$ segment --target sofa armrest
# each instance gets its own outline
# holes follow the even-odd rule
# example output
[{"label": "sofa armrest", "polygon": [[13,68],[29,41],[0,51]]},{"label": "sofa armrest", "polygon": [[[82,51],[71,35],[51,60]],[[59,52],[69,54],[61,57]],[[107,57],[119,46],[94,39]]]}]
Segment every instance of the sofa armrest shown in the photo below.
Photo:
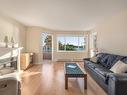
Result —
[{"label": "sofa armrest", "polygon": [[90,58],[85,58],[82,60],[86,61],[84,60],[90,61]]},{"label": "sofa armrest", "polygon": [[120,74],[119,74],[112,73],[108,75],[109,79],[108,84],[108,95],[127,95],[127,74],[126,73]]},{"label": "sofa armrest", "polygon": [[21,93],[20,88],[21,88],[19,80],[18,82],[17,79],[12,77],[7,77],[9,78],[0,78],[0,94],[5,95],[21,95]]}]

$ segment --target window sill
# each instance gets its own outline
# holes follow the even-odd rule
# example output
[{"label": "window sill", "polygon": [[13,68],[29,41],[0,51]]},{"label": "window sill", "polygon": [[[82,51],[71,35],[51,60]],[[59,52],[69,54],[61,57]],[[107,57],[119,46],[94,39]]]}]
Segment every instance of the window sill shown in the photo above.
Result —
[{"label": "window sill", "polygon": [[79,53],[83,52],[87,52],[87,50],[83,51],[59,51],[60,50],[56,51],[62,53],[67,53],[71,52],[71,53],[75,52],[77,53],[80,52]]}]

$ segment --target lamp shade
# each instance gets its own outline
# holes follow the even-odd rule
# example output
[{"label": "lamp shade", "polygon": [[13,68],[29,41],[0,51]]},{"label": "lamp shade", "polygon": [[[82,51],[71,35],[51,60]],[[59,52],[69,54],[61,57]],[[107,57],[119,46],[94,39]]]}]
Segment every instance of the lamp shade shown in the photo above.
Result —
[{"label": "lamp shade", "polygon": [[11,39],[11,43],[14,43],[14,40],[12,36]]},{"label": "lamp shade", "polygon": [[98,52],[98,48],[96,48],[92,51],[97,52]]},{"label": "lamp shade", "polygon": [[6,43],[8,43],[9,42],[8,37],[9,36],[5,36],[4,41]]}]

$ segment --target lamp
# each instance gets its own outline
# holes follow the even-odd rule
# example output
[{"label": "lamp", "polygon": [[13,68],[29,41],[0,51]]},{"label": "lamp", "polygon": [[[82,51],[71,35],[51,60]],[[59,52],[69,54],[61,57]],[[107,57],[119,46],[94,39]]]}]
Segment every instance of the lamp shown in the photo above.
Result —
[{"label": "lamp", "polygon": [[5,47],[8,48],[8,44],[9,40],[8,42],[8,36],[5,36],[4,39],[5,45],[6,43]]},{"label": "lamp", "polygon": [[93,48],[91,49],[90,50],[90,55],[91,57],[95,56],[98,52],[98,48]]},{"label": "lamp", "polygon": [[11,38],[12,48],[14,48],[14,40],[12,36]]},{"label": "lamp", "polygon": [[93,51],[97,53],[98,52],[98,48],[95,48]]}]

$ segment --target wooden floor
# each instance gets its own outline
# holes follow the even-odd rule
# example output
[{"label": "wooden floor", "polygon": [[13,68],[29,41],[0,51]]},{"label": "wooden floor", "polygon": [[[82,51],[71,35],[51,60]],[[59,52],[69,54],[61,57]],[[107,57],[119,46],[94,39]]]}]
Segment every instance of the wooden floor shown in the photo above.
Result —
[{"label": "wooden floor", "polygon": [[[65,90],[64,77],[64,62],[56,62],[54,63],[50,62],[52,63],[47,63],[40,65],[36,65],[26,71],[22,74],[22,84],[21,82],[22,90],[22,95],[107,95],[92,79],[88,74],[88,86],[87,90],[84,90],[84,92],[82,92],[76,79],[69,79],[69,89],[67,90]],[[79,64],[83,64],[81,61]]]}]

